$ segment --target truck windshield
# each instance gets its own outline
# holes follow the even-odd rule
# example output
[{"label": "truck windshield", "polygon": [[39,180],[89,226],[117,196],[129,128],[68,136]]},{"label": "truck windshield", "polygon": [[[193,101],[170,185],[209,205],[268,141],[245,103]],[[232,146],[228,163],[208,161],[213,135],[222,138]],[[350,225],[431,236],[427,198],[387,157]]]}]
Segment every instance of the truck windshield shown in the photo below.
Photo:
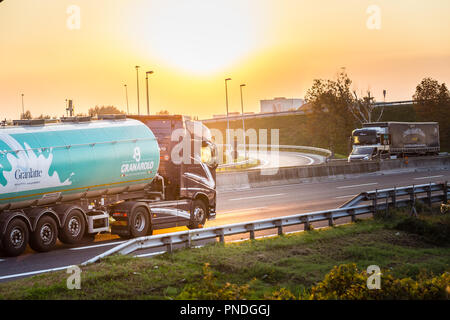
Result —
[{"label": "truck windshield", "polygon": [[360,129],[358,129],[353,131],[352,136],[352,140],[353,144],[357,145],[372,144],[377,144],[377,132],[374,130]]},{"label": "truck windshield", "polygon": [[369,147],[365,148],[364,147],[362,148],[357,148],[353,149],[352,154],[357,155],[371,155],[373,153],[374,149]]}]

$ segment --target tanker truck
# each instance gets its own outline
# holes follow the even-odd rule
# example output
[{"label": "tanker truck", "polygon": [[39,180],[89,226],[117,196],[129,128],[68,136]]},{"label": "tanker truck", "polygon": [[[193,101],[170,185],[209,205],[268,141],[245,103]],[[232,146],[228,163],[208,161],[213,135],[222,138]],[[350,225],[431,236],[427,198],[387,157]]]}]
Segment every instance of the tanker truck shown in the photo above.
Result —
[{"label": "tanker truck", "polygon": [[153,230],[185,225],[190,229],[202,227],[207,219],[214,219],[216,208],[216,149],[208,129],[200,123],[180,115],[144,116],[104,115],[94,119],[87,117],[73,117],[63,118],[54,123],[48,123],[44,120],[17,120],[12,125],[0,127],[0,252],[7,256],[17,256],[23,253],[28,244],[34,251],[43,252],[51,250],[59,239],[62,243],[74,245],[94,239],[96,234],[109,232],[127,238],[151,235]]},{"label": "tanker truck", "polygon": [[383,159],[419,155],[438,155],[440,150],[439,129],[439,124],[436,122],[376,122],[374,123],[367,123],[363,124],[363,128],[353,130],[351,139],[352,147],[352,151],[348,157],[348,161]]}]

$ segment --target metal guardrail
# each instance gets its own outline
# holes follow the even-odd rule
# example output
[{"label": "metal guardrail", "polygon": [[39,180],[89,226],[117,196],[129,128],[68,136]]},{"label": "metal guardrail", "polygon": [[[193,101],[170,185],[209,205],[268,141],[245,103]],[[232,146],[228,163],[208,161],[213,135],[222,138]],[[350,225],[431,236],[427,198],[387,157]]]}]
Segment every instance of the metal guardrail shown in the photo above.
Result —
[{"label": "metal guardrail", "polygon": [[[304,230],[310,230],[312,222],[328,221],[329,226],[334,226],[337,218],[350,217],[353,223],[358,215],[368,214],[383,210],[388,210],[392,207],[397,208],[415,204],[415,200],[423,200],[430,205],[436,202],[447,202],[449,198],[450,185],[446,182],[438,184],[433,183],[414,186],[410,186],[377,190],[368,192],[364,192],[349,201],[340,208],[280,217],[208,228],[178,232],[166,234],[136,238],[121,244],[83,263],[82,265],[93,263],[105,257],[116,253],[123,254],[128,254],[138,250],[153,248],[160,248],[166,252],[172,252],[174,245],[183,244],[187,247],[192,247],[196,241],[218,239],[221,243],[225,243],[225,236],[249,233],[251,239],[255,239],[255,232],[270,229],[277,229],[278,235],[282,235],[284,227],[296,225],[304,225]],[[372,202],[364,205],[358,204],[367,201]]]}]

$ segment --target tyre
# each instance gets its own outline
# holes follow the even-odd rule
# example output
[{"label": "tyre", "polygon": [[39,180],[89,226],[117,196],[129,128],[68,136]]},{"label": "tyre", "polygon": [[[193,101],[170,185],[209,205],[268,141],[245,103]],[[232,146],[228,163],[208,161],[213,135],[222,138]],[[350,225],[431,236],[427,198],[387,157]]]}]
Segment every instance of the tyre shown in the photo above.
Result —
[{"label": "tyre", "polygon": [[29,230],[27,224],[23,220],[15,218],[9,223],[5,233],[1,240],[2,244],[2,251],[8,256],[18,256],[24,252],[26,248],[29,238]]},{"label": "tyre", "polygon": [[31,233],[30,240],[30,247],[34,250],[40,252],[46,252],[50,250],[55,246],[58,234],[58,230],[57,225],[54,219],[48,216],[43,216],[38,222],[35,231]]},{"label": "tyre", "polygon": [[149,214],[145,207],[138,207],[133,210],[129,223],[131,237],[134,238],[139,237],[146,236],[150,227],[150,223]]},{"label": "tyre", "polygon": [[201,200],[198,199],[194,201],[194,202],[191,214],[191,218],[188,227],[190,229],[195,229],[203,227],[206,221],[207,215],[207,211],[205,203]]},{"label": "tyre", "polygon": [[61,242],[68,244],[76,244],[82,242],[83,238],[85,234],[86,225],[83,213],[78,210],[73,210],[67,216],[63,227],[58,230],[58,236]]}]

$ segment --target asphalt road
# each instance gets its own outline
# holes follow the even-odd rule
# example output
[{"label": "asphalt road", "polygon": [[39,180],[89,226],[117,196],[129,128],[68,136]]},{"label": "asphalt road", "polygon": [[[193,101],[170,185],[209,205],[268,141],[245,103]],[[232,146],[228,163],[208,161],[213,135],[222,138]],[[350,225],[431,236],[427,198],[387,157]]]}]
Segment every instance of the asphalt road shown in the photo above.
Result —
[{"label": "asphalt road", "polygon": [[326,157],[314,154],[303,153],[286,151],[279,151],[278,154],[271,152],[264,153],[264,152],[253,151],[249,151],[248,154],[249,158],[254,158],[260,160],[260,165],[251,169],[256,169],[275,168],[282,167],[301,166],[308,165],[319,164],[324,162]]},{"label": "asphalt road", "polygon": [[[206,227],[242,222],[334,208],[338,207],[351,198],[361,192],[390,187],[450,180],[450,170],[434,170],[421,172],[395,172],[370,174],[339,180],[328,179],[318,182],[294,184],[224,192],[218,192],[217,219],[206,223]],[[52,270],[61,270],[73,265],[78,265],[109,249],[122,241],[109,235],[99,235],[94,242],[74,247],[60,244],[53,251],[45,253],[36,253],[30,250],[18,257],[0,257],[0,281],[8,281]],[[249,235],[238,235],[225,240],[237,241],[245,240]],[[275,231],[269,230],[255,234],[259,237],[274,235]],[[150,256],[156,253],[148,250],[134,253],[138,256]],[[161,230],[157,233],[186,230],[182,228],[173,228],[169,230]],[[291,227],[287,232],[301,230],[301,227]],[[327,225],[323,223],[313,226],[318,227]]]}]

